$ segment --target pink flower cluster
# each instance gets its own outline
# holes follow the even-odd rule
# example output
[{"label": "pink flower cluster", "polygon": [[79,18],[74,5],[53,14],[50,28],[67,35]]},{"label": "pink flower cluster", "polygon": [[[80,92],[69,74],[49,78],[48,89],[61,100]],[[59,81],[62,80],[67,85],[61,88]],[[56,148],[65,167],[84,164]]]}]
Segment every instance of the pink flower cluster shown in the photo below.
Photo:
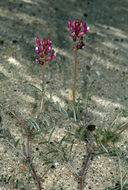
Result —
[{"label": "pink flower cluster", "polygon": [[56,55],[54,49],[52,49],[52,47],[50,39],[48,38],[46,39],[45,37],[42,41],[42,45],[38,36],[36,39],[37,48],[36,46],[36,51],[38,54],[42,59],[43,60],[40,60],[37,58],[38,63],[42,65],[46,62],[52,60]]},{"label": "pink flower cluster", "polygon": [[80,42],[78,42],[76,47],[78,48],[76,49],[82,49],[86,46],[85,45],[83,41],[83,35],[87,33],[89,31],[89,27],[86,26],[86,22],[84,25],[84,28],[82,32],[81,30],[83,26],[83,22],[78,20],[79,19],[75,20],[74,20],[71,25],[71,21],[69,19],[68,21],[68,28],[70,29],[72,38],[73,38],[73,41],[76,42],[78,37],[79,41]]}]

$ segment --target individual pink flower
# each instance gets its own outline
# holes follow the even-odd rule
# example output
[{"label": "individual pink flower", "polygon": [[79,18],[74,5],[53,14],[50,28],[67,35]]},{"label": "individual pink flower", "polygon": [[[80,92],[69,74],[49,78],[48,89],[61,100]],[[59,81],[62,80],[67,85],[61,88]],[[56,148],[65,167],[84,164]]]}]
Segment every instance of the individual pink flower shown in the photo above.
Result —
[{"label": "individual pink flower", "polygon": [[56,55],[56,54],[53,48],[52,47],[50,39],[48,38],[46,39],[45,37],[42,41],[42,44],[40,41],[39,37],[37,36],[36,40],[37,48],[36,46],[36,51],[38,54],[42,59],[41,61],[39,58],[36,59],[37,63],[41,64],[42,65],[46,62],[52,60]]}]

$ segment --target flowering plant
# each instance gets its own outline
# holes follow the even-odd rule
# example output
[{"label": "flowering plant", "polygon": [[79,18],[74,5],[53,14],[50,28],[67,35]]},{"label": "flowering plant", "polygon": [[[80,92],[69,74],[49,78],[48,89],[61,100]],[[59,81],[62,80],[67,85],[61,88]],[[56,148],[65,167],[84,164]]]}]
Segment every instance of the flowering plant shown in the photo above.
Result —
[{"label": "flowering plant", "polygon": [[87,33],[89,30],[89,26],[88,28],[85,22],[84,24],[84,28],[82,32],[81,30],[83,26],[83,22],[78,20],[79,19],[77,19],[73,21],[71,25],[71,22],[72,21],[68,20],[68,27],[71,32],[71,35],[74,42],[75,50],[75,56],[74,71],[73,89],[72,93],[73,95],[73,103],[76,114],[78,117],[78,114],[76,106],[75,96],[76,86],[76,77],[77,61],[77,50],[79,49],[83,49],[85,46],[83,39],[83,35]]},{"label": "flowering plant", "polygon": [[[45,83],[45,63],[48,61],[53,60],[51,59],[55,58],[56,55],[54,49],[52,47],[51,42],[49,38],[45,38],[42,40],[42,44],[40,41],[39,37],[37,36],[36,40],[37,48],[36,46],[36,51],[41,59],[41,61],[38,57],[36,60],[38,64],[39,63],[41,66],[42,64],[42,82]],[[44,88],[42,88],[42,98],[41,103],[40,110],[37,116],[37,122],[39,119],[40,113],[41,113],[43,108],[44,102],[43,104],[44,100]]]}]

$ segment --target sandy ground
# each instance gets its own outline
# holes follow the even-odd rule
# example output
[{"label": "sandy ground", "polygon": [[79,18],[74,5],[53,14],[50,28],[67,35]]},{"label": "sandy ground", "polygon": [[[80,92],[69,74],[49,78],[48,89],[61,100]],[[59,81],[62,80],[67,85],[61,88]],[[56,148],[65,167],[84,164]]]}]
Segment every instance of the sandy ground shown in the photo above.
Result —
[{"label": "sandy ground", "polygon": [[[92,124],[97,126],[95,130],[102,129],[115,129],[128,121],[128,24],[128,0],[107,0],[109,1],[96,0],[80,1],[72,0],[59,1],[55,0],[0,0],[0,105],[0,132],[2,133],[5,128],[9,130],[9,132],[17,141],[19,138],[18,150],[24,153],[25,136],[24,132],[15,118],[10,115],[7,110],[10,110],[16,114],[19,119],[27,120],[35,117],[40,105],[41,96],[38,90],[32,87],[33,85],[41,89],[41,81],[42,77],[41,68],[35,61],[37,55],[35,51],[35,37],[45,38],[49,37],[56,52],[56,58],[46,65],[45,76],[46,80],[45,101],[45,108],[42,116],[42,120],[46,127],[40,134],[31,140],[31,154],[33,158],[33,163],[39,175],[42,176],[49,166],[44,165],[45,162],[44,157],[48,151],[47,144],[38,144],[48,139],[51,130],[56,127],[52,137],[52,142],[58,144],[65,134],[67,140],[74,140],[72,152],[69,162],[64,161],[62,153],[55,153],[48,155],[49,159],[53,160],[54,167],[50,168],[42,185],[44,190],[78,190],[78,180],[75,174],[79,173],[87,155],[87,142],[67,134],[67,131],[74,132],[81,128],[81,122],[75,122],[72,117],[67,117],[64,112],[59,112],[58,103],[64,110],[71,110],[72,96],[72,86],[74,55],[73,48],[73,43],[67,25],[67,20],[79,19],[85,21],[90,28],[90,32],[84,37],[86,48],[78,52],[77,85],[77,97],[80,101],[80,109],[87,114],[86,125]],[[121,135],[117,143],[108,145],[107,150],[116,151],[116,156],[109,154],[104,154],[95,156],[90,160],[85,177],[84,190],[105,190],[110,187],[116,190],[116,186],[121,180],[121,175],[123,183],[127,183],[126,178],[128,171],[127,163],[128,153],[128,130],[125,130]],[[24,161],[22,155],[10,147],[6,139],[0,138],[0,190],[25,189],[35,190],[38,189],[28,168]],[[71,144],[64,141],[63,147],[67,156],[69,152]],[[101,151],[101,147],[94,143],[94,149],[97,153]]]}]

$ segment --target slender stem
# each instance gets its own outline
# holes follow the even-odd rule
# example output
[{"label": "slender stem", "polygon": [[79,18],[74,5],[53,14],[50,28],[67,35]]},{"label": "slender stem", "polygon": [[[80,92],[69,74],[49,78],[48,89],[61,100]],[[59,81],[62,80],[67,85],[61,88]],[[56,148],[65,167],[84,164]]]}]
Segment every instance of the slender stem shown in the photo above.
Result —
[{"label": "slender stem", "polygon": [[83,180],[87,166],[90,159],[92,155],[93,151],[93,146],[92,148],[93,144],[92,139],[91,140],[89,133],[88,135],[88,131],[87,130],[87,135],[88,141],[90,145],[89,147],[89,151],[85,162],[84,165],[84,166],[81,172],[79,177],[78,177],[80,182],[80,186],[79,190],[83,190]]},{"label": "slender stem", "polygon": [[76,43],[74,43],[75,45],[75,57],[74,70],[74,75],[73,88],[73,93],[72,91],[73,95],[73,103],[76,114],[78,116],[77,112],[76,103],[76,99],[75,101],[76,97],[75,99],[76,85],[76,77],[77,63],[77,50]]},{"label": "slender stem", "polygon": [[43,76],[42,81],[45,82],[45,61],[44,64],[42,66],[42,74]]},{"label": "slender stem", "polygon": [[26,151],[27,157],[30,157],[30,151],[29,144],[29,140],[30,136],[28,134],[27,137],[26,149],[28,149]]},{"label": "slender stem", "polygon": [[86,168],[87,168],[87,165],[92,153],[92,148],[91,146],[88,154],[88,155],[86,159],[86,161],[83,168],[81,172],[81,176],[84,176]]},{"label": "slender stem", "polygon": [[89,152],[87,157],[83,168],[79,177],[80,183],[80,190],[84,189],[83,188],[83,178],[85,174],[86,169],[90,158],[92,154],[93,150],[90,144]]},{"label": "slender stem", "polygon": [[38,184],[39,190],[42,190],[41,183],[42,179],[38,177],[36,172],[31,162],[30,165],[31,170],[32,168],[33,175]]},{"label": "slender stem", "polygon": [[[42,90],[42,97],[40,109],[40,114],[42,112],[44,100],[44,88],[43,90],[44,86],[43,85]],[[43,76],[42,81],[44,85],[45,79],[45,65],[46,64],[42,65],[42,74]]]},{"label": "slender stem", "polygon": [[37,116],[37,120],[36,118],[37,122],[39,119],[39,117],[43,109],[44,103],[44,90],[45,76],[45,60],[44,63],[42,66],[42,82],[43,84],[41,96],[42,96],[40,108],[39,112]]},{"label": "slender stem", "polygon": [[31,162],[30,151],[30,135],[27,130],[28,129],[24,128],[26,133],[26,140],[27,138],[26,145],[26,160],[29,164],[29,167],[32,169],[33,175],[38,184],[39,190],[42,190],[41,184],[41,180],[43,180],[39,177],[38,177],[35,169]]}]

